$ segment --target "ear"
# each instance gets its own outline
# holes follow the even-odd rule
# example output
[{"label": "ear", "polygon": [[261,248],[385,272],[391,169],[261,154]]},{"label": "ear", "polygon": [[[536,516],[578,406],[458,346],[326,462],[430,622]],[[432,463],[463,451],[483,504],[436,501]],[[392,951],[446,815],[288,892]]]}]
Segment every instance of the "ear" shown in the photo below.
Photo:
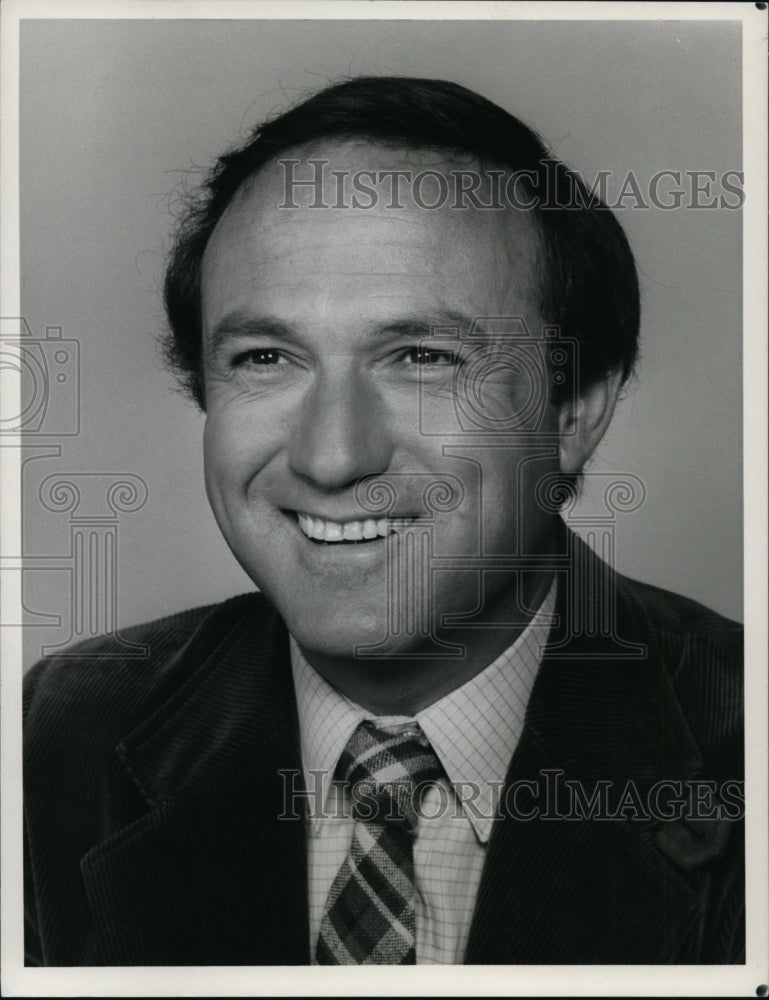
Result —
[{"label": "ear", "polygon": [[579,396],[561,405],[559,413],[560,448],[559,453],[561,472],[574,474],[579,473],[592,454],[602,438],[612,418],[622,382],[622,374],[618,371],[609,373],[603,380],[585,386]]}]

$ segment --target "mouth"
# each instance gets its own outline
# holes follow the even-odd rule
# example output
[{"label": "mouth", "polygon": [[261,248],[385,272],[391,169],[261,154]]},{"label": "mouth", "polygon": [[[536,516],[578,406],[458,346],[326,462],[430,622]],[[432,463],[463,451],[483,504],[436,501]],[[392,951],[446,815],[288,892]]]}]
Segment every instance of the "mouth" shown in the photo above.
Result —
[{"label": "mouth", "polygon": [[393,523],[386,519],[368,519],[337,522],[297,512],[298,527],[306,537],[317,544],[368,544],[379,541],[395,531]]}]

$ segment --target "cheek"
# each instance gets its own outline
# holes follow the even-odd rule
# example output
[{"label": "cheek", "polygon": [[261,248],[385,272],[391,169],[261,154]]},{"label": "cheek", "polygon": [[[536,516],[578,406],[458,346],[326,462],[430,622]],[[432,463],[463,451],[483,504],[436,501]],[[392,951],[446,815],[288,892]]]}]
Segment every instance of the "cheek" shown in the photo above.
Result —
[{"label": "cheek", "polygon": [[[551,514],[542,508],[537,499],[537,486],[543,476],[558,470],[558,459],[554,448],[544,444],[541,449],[526,453],[524,449],[500,448],[493,457],[480,455],[479,484],[475,486],[474,496],[478,497],[483,525],[483,535],[489,548],[500,546],[506,551],[521,545],[533,544],[551,518]],[[507,460],[498,460],[505,452],[510,456]]]},{"label": "cheek", "polygon": [[209,493],[219,488],[231,489],[240,487],[245,489],[251,479],[282,446],[284,434],[282,421],[277,417],[274,404],[262,405],[255,401],[238,397],[222,403],[216,402],[209,406],[204,433],[205,477]]},{"label": "cheek", "polygon": [[228,479],[238,464],[236,457],[238,450],[237,443],[240,436],[231,422],[223,418],[222,412],[210,408],[206,420],[203,439],[204,447],[205,479],[209,489],[219,481]]},{"label": "cheek", "polygon": [[223,427],[208,414],[206,421],[203,440],[204,449],[204,478],[206,491],[209,502],[218,520],[222,512],[222,498],[227,496],[231,491],[230,481],[232,464],[229,460],[229,440],[226,434],[222,434]]},{"label": "cheek", "polygon": [[204,474],[206,491],[210,503],[219,520],[227,509],[232,513],[246,495],[248,486],[260,465],[252,448],[245,447],[242,433],[220,421],[207,421],[204,439]]}]

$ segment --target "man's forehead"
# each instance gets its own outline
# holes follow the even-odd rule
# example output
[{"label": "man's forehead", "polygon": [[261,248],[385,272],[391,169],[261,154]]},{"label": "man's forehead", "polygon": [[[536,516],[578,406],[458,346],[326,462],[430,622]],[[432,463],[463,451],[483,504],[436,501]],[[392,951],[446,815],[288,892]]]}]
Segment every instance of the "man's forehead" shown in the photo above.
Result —
[{"label": "man's forehead", "polygon": [[[318,169],[314,163],[322,163],[329,190],[323,194],[333,195],[339,192],[342,181],[362,187],[364,182],[396,190],[397,199],[406,206],[415,204],[413,196],[414,181],[422,174],[439,173],[445,176],[462,173],[477,175],[481,188],[495,183],[493,168],[486,168],[472,153],[431,147],[390,144],[363,137],[358,138],[321,140],[294,147],[268,163],[252,178],[245,182],[238,194],[245,194],[252,188],[266,190],[276,183],[284,189],[287,178],[296,182],[292,191],[296,203],[309,207],[315,200],[315,188],[311,185],[301,185],[301,180],[316,179]],[[421,183],[426,184],[429,178],[423,175]]]},{"label": "man's forehead", "polygon": [[401,239],[420,240],[429,255],[442,255],[458,242],[507,260],[511,268],[519,271],[523,260],[533,273],[540,241],[540,228],[532,212],[495,199],[494,185],[499,183],[499,170],[484,167],[478,159],[468,154],[428,148],[391,147],[364,139],[320,142],[294,148],[268,164],[241,185],[218,224],[210,244],[218,245],[223,237],[248,242],[258,257],[268,258],[281,253],[281,245],[307,240],[356,240],[364,254],[371,241],[397,244]]}]

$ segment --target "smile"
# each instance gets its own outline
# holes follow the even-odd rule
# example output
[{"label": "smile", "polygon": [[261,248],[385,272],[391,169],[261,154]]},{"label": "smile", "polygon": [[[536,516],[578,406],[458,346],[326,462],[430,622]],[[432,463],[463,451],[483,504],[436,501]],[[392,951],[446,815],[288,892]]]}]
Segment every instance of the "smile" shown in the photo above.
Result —
[{"label": "smile", "polygon": [[387,519],[371,519],[336,522],[300,513],[297,516],[300,530],[309,538],[315,541],[330,543],[357,542],[370,541],[386,536],[395,530]]}]

